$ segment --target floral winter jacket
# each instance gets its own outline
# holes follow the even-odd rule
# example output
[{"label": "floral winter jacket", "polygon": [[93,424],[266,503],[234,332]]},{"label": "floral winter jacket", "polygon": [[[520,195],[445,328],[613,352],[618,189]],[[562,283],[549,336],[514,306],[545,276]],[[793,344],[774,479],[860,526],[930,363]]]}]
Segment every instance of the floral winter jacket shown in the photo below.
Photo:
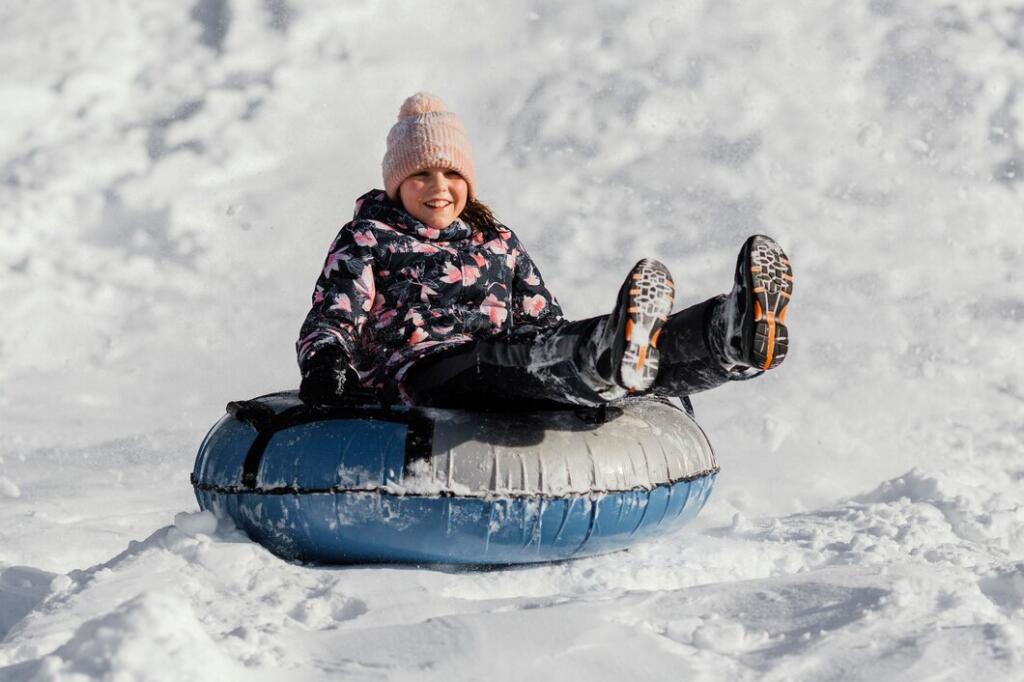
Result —
[{"label": "floral winter jacket", "polygon": [[559,324],[563,313],[519,239],[505,226],[487,237],[459,219],[443,230],[428,227],[389,201],[382,190],[372,190],[357,200],[353,220],[341,228],[330,249],[296,345],[300,368],[313,353],[327,346],[338,346],[358,374],[363,385],[405,399],[402,381],[409,368],[430,355],[478,339],[504,333],[512,336],[535,335]]}]

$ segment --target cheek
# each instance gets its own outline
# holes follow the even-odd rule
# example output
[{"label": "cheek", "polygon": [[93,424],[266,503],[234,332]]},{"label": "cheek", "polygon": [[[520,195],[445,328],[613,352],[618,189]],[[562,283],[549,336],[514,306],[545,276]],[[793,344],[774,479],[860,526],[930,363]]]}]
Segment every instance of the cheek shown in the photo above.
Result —
[{"label": "cheek", "polygon": [[398,196],[403,206],[407,211],[411,212],[416,209],[419,199],[422,194],[422,187],[418,187],[416,182],[406,181],[399,187]]}]

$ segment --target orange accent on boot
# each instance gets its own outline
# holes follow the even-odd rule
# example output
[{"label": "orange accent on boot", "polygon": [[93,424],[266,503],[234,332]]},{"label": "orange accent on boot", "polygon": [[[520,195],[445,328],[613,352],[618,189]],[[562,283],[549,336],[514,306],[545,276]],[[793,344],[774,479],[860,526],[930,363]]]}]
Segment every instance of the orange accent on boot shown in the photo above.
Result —
[{"label": "orange accent on boot", "polygon": [[779,314],[778,321],[784,323],[785,321],[786,313],[788,308],[784,307],[780,313]]},{"label": "orange accent on boot", "polygon": [[767,341],[767,350],[763,370],[769,370],[774,354],[775,332],[776,332],[775,315],[773,311],[767,311],[768,336]]},{"label": "orange accent on boot", "polygon": [[647,354],[647,346],[641,346],[638,353],[637,367],[635,368],[638,370],[642,369],[645,363]]},{"label": "orange accent on boot", "polygon": [[627,341],[631,340],[633,328],[633,319],[627,319],[625,327],[625,340]]},{"label": "orange accent on boot", "polygon": [[763,318],[763,313],[760,301],[756,300],[754,302],[754,317],[755,321],[759,321]]},{"label": "orange accent on boot", "polygon": [[658,339],[662,330],[660,328],[652,335],[650,345],[656,348]]}]

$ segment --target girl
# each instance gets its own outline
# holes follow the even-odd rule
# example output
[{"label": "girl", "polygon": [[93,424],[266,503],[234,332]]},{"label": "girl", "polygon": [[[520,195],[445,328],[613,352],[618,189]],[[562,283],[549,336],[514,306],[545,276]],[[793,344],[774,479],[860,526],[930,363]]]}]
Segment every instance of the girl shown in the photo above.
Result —
[{"label": "girl", "polygon": [[789,341],[784,319],[793,284],[792,272],[783,250],[770,238],[755,234],[740,248],[733,291],[671,315],[675,286],[664,264],[644,258],[628,274],[610,315],[568,322],[520,240],[476,198],[472,152],[461,120],[435,96],[419,92],[406,100],[389,134],[383,164],[384,191],[374,189],[357,199],[353,221],[343,226],[330,249],[296,345],[302,375],[300,395],[307,402],[331,403],[340,400],[349,381],[373,390],[385,401],[421,405],[483,409],[535,408],[555,404],[598,405],[633,393],[684,396],[776,367],[785,357]]}]

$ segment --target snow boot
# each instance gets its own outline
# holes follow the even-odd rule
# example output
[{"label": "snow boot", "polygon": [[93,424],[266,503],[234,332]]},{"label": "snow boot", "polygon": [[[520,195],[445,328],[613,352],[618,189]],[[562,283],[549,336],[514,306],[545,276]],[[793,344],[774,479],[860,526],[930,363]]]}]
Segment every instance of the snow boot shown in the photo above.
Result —
[{"label": "snow boot", "polygon": [[708,337],[711,345],[718,354],[723,366],[733,372],[742,373],[748,370],[762,371],[775,368],[785,359],[788,349],[788,330],[785,324],[786,310],[792,294],[794,278],[789,260],[780,246],[772,238],[762,235],[753,235],[745,242],[738,255],[734,286],[731,292],[718,305],[712,316]]},{"label": "snow boot", "polygon": [[674,303],[674,283],[666,266],[657,260],[643,259],[634,266],[620,289],[614,310],[607,319],[596,340],[597,356],[595,367],[598,376],[605,382],[631,393],[643,392],[649,388],[657,376],[659,360],[658,337]]}]

